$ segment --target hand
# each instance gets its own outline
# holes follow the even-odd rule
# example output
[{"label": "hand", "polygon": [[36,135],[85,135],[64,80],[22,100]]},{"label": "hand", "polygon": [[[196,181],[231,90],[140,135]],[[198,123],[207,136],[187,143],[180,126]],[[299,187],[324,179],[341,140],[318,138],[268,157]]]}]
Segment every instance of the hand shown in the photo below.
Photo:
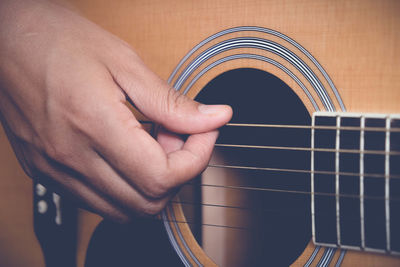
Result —
[{"label": "hand", "polygon": [[[217,135],[216,129],[228,122],[232,114],[230,107],[221,105],[213,106],[202,105],[176,92],[146,67],[129,45],[78,15],[57,5],[46,2],[5,0],[0,5],[0,108],[1,120],[17,156],[28,175],[54,188],[63,195],[71,195],[86,207],[104,216],[121,221],[129,220],[133,214],[153,215],[158,213],[172,196],[178,187],[200,173],[208,163]],[[143,128],[126,105],[127,98],[145,115],[164,128],[158,135],[158,140],[153,139]],[[177,134],[189,134],[184,142]]]}]

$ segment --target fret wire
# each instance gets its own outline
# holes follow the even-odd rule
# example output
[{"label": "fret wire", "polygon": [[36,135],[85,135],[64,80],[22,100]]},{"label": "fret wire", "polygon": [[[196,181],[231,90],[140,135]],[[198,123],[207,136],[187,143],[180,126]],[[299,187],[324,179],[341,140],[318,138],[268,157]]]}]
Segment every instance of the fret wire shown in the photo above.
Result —
[{"label": "fret wire", "polygon": [[[302,151],[307,151],[326,152],[330,152],[351,153],[357,153],[357,154],[361,152],[360,150],[352,149],[341,149],[319,148],[313,148],[297,147],[275,146],[253,145],[231,144],[217,143],[213,146],[218,147],[240,148],[265,149],[287,150]],[[366,154],[390,155],[400,155],[400,152],[394,151],[387,151],[369,150],[365,150],[367,151],[362,151]]]},{"label": "fret wire", "polygon": [[339,173],[339,159],[340,139],[340,135],[341,117],[337,115],[336,120],[336,124],[337,128],[336,132],[335,157],[335,173],[336,171],[335,178],[335,189],[336,197],[335,195],[336,209],[336,220],[337,242],[340,247],[341,243],[341,239],[340,222],[340,207],[339,198],[340,194]]},{"label": "fret wire", "polygon": [[[241,123],[227,123],[224,127],[238,127],[271,128],[278,128],[301,129],[307,129],[330,130],[336,130],[339,128],[336,126],[323,126],[295,125],[273,124],[263,124]],[[388,129],[380,127],[365,127],[364,130],[367,131],[379,131],[384,132],[388,131],[393,132],[400,132],[400,129],[394,129],[392,128],[388,130]],[[361,127],[349,126],[340,127],[340,130],[353,130],[357,131],[361,130]],[[139,120],[140,123],[155,123],[151,121]]]},{"label": "fret wire", "polygon": [[[262,191],[282,193],[289,193],[307,195],[312,195],[329,196],[334,197],[338,196],[343,197],[354,198],[356,199],[361,197],[358,195],[345,194],[341,194],[318,192],[312,192],[296,190],[272,189],[274,188],[265,188],[246,186],[221,185],[213,184],[196,184],[189,182],[183,185],[184,186],[195,186],[210,187],[228,189],[241,190],[258,191]],[[365,196],[364,195],[364,199],[383,200],[387,199],[385,197]],[[392,201],[400,201],[400,198],[395,198],[391,197],[393,198],[388,198]]]},{"label": "fret wire", "polygon": [[360,225],[361,245],[362,249],[365,249],[365,228],[364,207],[364,197],[365,199],[364,192],[364,160],[365,134],[364,130],[365,126],[365,118],[366,117],[362,116],[360,122],[361,131],[360,132],[360,152],[361,150],[360,157],[360,168],[359,172],[360,172],[359,176],[360,180],[360,189],[359,187],[360,193]]},{"label": "fret wire", "polygon": [[[318,171],[295,169],[275,168],[263,167],[243,166],[237,165],[226,165],[212,164],[208,164],[207,167],[220,168],[232,169],[247,170],[271,171],[281,172],[300,173],[305,173],[312,174],[310,173],[318,174],[335,175],[337,174],[345,176],[360,176],[360,174],[358,173],[342,172],[322,171]],[[379,174],[365,174],[370,178],[385,178],[386,176],[387,175]],[[394,179],[400,179],[400,175],[393,175],[389,178]]]},{"label": "fret wire", "polygon": [[[389,253],[391,251],[390,230],[390,208],[389,204],[390,204],[389,200],[390,192],[389,182],[390,168],[390,159],[389,155],[385,155],[385,199],[386,197],[385,204],[385,209],[386,231],[386,249]],[[390,152],[390,132],[386,130],[385,139],[385,152]],[[390,129],[391,125],[391,121],[389,117],[386,117],[386,129]]]},{"label": "fret wire", "polygon": [[[315,188],[314,165],[314,160],[315,138],[315,128],[311,128],[311,150],[312,148],[311,155],[311,172],[310,176],[311,180],[311,214],[312,220],[311,224],[312,228],[312,240],[315,244],[316,242],[315,219],[315,197],[314,192]],[[313,114],[312,119],[312,126],[315,126],[315,117]]]}]

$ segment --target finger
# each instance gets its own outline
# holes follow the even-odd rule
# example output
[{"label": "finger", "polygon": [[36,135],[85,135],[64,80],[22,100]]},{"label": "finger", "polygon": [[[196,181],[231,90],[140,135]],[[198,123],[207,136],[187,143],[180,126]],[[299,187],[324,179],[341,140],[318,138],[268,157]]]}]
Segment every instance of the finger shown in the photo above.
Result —
[{"label": "finger", "polygon": [[90,166],[84,170],[85,177],[87,177],[89,183],[101,194],[108,198],[113,203],[122,209],[128,215],[136,214],[145,215],[155,215],[159,213],[167,203],[169,199],[173,196],[171,193],[167,194],[161,198],[155,200],[147,198],[142,194],[135,187],[128,183],[126,178],[121,176],[122,174],[116,170],[110,165],[101,156],[91,156],[88,162],[90,162]]},{"label": "finger", "polygon": [[204,170],[207,166],[213,150],[215,142],[218,136],[218,131],[213,131],[211,132],[191,135],[187,140],[181,150],[178,150],[168,154],[168,160],[169,176],[171,180],[170,186],[173,187],[177,186],[186,182],[193,177],[194,177]]},{"label": "finger", "polygon": [[200,134],[190,135],[180,150],[179,148],[183,142],[175,136],[166,133],[162,133],[160,137],[164,145],[166,150],[150,136],[147,132],[137,125],[133,119],[131,123],[115,115],[122,112],[117,112],[118,109],[127,109],[126,105],[122,105],[115,107],[115,112],[104,114],[102,125],[108,126],[95,132],[106,138],[93,138],[99,141],[93,145],[100,155],[101,154],[105,161],[112,166],[121,177],[126,180],[128,184],[136,189],[143,195],[151,199],[162,199],[167,195],[176,187],[194,177],[205,168],[211,154],[217,135],[216,131]]},{"label": "finger", "polygon": [[158,142],[167,154],[181,149],[183,147],[184,143],[183,137],[177,134],[171,132],[161,127],[160,128],[157,135],[157,140]]},{"label": "finger", "polygon": [[221,127],[229,121],[232,115],[232,111],[230,107],[226,105],[203,105],[183,95],[179,92],[173,89],[152,72],[138,59],[129,64],[123,69],[116,67],[112,68],[111,73],[118,84],[142,113],[152,120],[160,124],[167,129],[173,132],[187,134],[206,132]]},{"label": "finger", "polygon": [[[161,146],[143,129],[136,123],[134,118],[127,120],[115,115],[120,112],[104,114],[103,121],[98,130],[94,132],[94,139],[93,147],[104,159],[109,164],[129,183],[129,185],[134,187],[142,194],[148,197],[160,198],[165,195],[155,194],[156,188],[160,185],[157,185],[167,168],[167,159],[166,154]],[[125,105],[121,104],[120,106],[115,107],[115,112],[119,109],[128,109]],[[105,124],[107,127],[100,127]]]},{"label": "finger", "polygon": [[81,157],[81,161],[85,161],[84,168],[81,166],[73,166],[82,169],[78,172],[67,166],[39,156],[36,157],[35,164],[40,170],[40,175],[34,178],[46,179],[48,184],[51,179],[51,184],[56,185],[57,191],[61,191],[61,195],[71,195],[75,198],[87,208],[105,217],[120,221],[127,221],[135,215],[146,215],[148,216],[158,214],[166,204],[172,195],[156,201],[150,201],[146,199],[133,188],[126,183],[113,169],[98,156],[91,155],[90,158]]},{"label": "finger", "polygon": [[[115,84],[111,76],[100,69],[101,75],[81,74],[75,82],[82,92],[75,101],[76,96],[72,95],[73,104],[63,103],[62,107],[67,111],[70,127],[59,127],[55,129],[50,129],[56,137],[62,132],[73,129],[75,133],[67,135],[63,139],[52,137],[53,141],[50,150],[61,151],[61,154],[66,154],[62,151],[71,151],[61,158],[60,162],[75,161],[77,156],[75,151],[84,151],[86,147],[79,147],[86,144],[95,151],[132,187],[139,191],[142,195],[149,196],[143,191],[151,191],[153,187],[154,177],[160,177],[166,168],[167,162],[165,153],[160,145],[144,130],[126,105],[124,100],[118,92],[121,93],[121,89]],[[96,98],[90,97],[90,92],[96,89]],[[156,196],[160,199],[166,195],[161,196]],[[81,139],[86,137],[86,141]]]},{"label": "finger", "polygon": [[46,186],[48,186],[60,195],[69,198],[78,203],[80,207],[90,210],[106,218],[112,219],[112,220],[124,222],[129,220],[129,216],[118,207],[114,205],[105,197],[97,192],[90,186],[89,186],[75,175],[68,174],[65,170],[60,170],[56,168],[45,159],[39,155],[37,155],[34,161],[36,168],[35,167],[33,178]]},{"label": "finger", "polygon": [[[86,128],[91,141],[92,146],[115,171],[130,185],[147,198],[158,199],[163,199],[175,186],[196,176],[207,164],[216,137],[216,133],[207,133],[199,135],[190,136],[181,150],[175,151],[177,155],[172,155],[174,152],[167,154],[162,147],[144,130],[124,103],[120,101],[112,101],[107,98],[103,99],[98,96],[96,112],[89,114],[90,118],[86,121]],[[99,84],[97,90],[106,90],[106,88],[114,88],[115,91],[120,89],[112,82],[105,81]],[[177,164],[175,158],[184,161],[181,165]],[[173,147],[177,148],[176,143]],[[172,158],[169,159],[170,154]]]}]

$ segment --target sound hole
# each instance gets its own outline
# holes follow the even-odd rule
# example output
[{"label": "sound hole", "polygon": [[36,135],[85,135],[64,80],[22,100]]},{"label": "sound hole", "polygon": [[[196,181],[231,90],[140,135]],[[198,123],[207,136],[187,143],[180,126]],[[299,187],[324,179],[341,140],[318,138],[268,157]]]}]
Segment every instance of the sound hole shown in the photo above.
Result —
[{"label": "sound hole", "polygon": [[[180,197],[185,215],[196,238],[207,254],[220,266],[288,266],[300,255],[311,238],[310,191],[310,175],[306,173],[284,171],[288,169],[295,170],[310,170],[310,151],[305,151],[248,147],[226,147],[216,146],[210,164],[222,166],[234,166],[247,167],[239,169],[232,168],[210,167],[199,177],[189,184],[182,187]],[[197,96],[198,101],[211,104],[225,103],[231,105],[234,111],[232,123],[245,124],[310,125],[310,117],[305,107],[296,94],[282,81],[272,74],[256,69],[241,68],[225,72],[208,83]],[[226,126],[221,129],[217,144],[242,145],[249,146],[310,147],[310,129],[251,127],[240,127]],[[264,170],[272,167],[276,170]]]}]

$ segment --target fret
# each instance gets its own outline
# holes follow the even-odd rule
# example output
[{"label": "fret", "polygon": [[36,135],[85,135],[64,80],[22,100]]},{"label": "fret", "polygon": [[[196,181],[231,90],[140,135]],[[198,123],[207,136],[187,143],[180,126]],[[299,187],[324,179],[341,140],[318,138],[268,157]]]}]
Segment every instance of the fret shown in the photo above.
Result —
[{"label": "fret", "polygon": [[336,137],[337,133],[336,126],[337,121],[336,116],[314,116],[314,126],[333,126],[333,129],[315,129],[313,143],[315,149],[320,148],[330,148],[334,150],[332,152],[314,151],[314,156],[313,161],[314,167],[314,171],[329,171],[333,174],[328,174],[314,173],[314,192],[327,193],[331,194],[330,196],[322,195],[314,195],[314,222],[316,242],[327,244],[337,244],[337,220],[336,189],[335,191],[336,177],[335,173],[336,171],[335,163],[336,165]]},{"label": "fret", "polygon": [[336,116],[331,117],[323,116],[316,116],[314,122],[316,124],[312,126],[332,126],[335,128],[329,129],[315,129],[314,134],[315,149],[316,148],[330,148],[335,149],[336,132]]},{"label": "fret", "polygon": [[[351,247],[360,246],[361,239],[360,228],[360,199],[341,196],[339,199],[340,207],[340,224],[341,246]],[[355,153],[350,154],[348,153],[340,153],[339,161],[340,160],[339,166],[340,174],[339,180],[340,184],[340,194],[355,195],[359,195],[360,190],[359,185],[360,183],[358,175],[351,176],[341,175],[345,172],[359,174],[360,155]],[[350,130],[341,130],[345,127],[360,127],[360,118],[346,117],[341,117],[340,149],[355,149],[359,150],[360,146],[360,131]]]},{"label": "fret", "polygon": [[[380,155],[364,154],[364,195],[369,196],[379,197],[383,199],[364,199],[364,213],[365,235],[365,245],[367,248],[380,249],[386,249],[386,225],[385,202],[385,179],[377,179],[369,176],[370,173],[385,173],[385,155]],[[366,130],[364,136],[364,150],[376,150],[385,151],[386,133],[384,132],[374,132]],[[384,129],[386,128],[386,119],[384,115],[374,118],[366,117],[365,122],[365,127],[380,127]]]}]

